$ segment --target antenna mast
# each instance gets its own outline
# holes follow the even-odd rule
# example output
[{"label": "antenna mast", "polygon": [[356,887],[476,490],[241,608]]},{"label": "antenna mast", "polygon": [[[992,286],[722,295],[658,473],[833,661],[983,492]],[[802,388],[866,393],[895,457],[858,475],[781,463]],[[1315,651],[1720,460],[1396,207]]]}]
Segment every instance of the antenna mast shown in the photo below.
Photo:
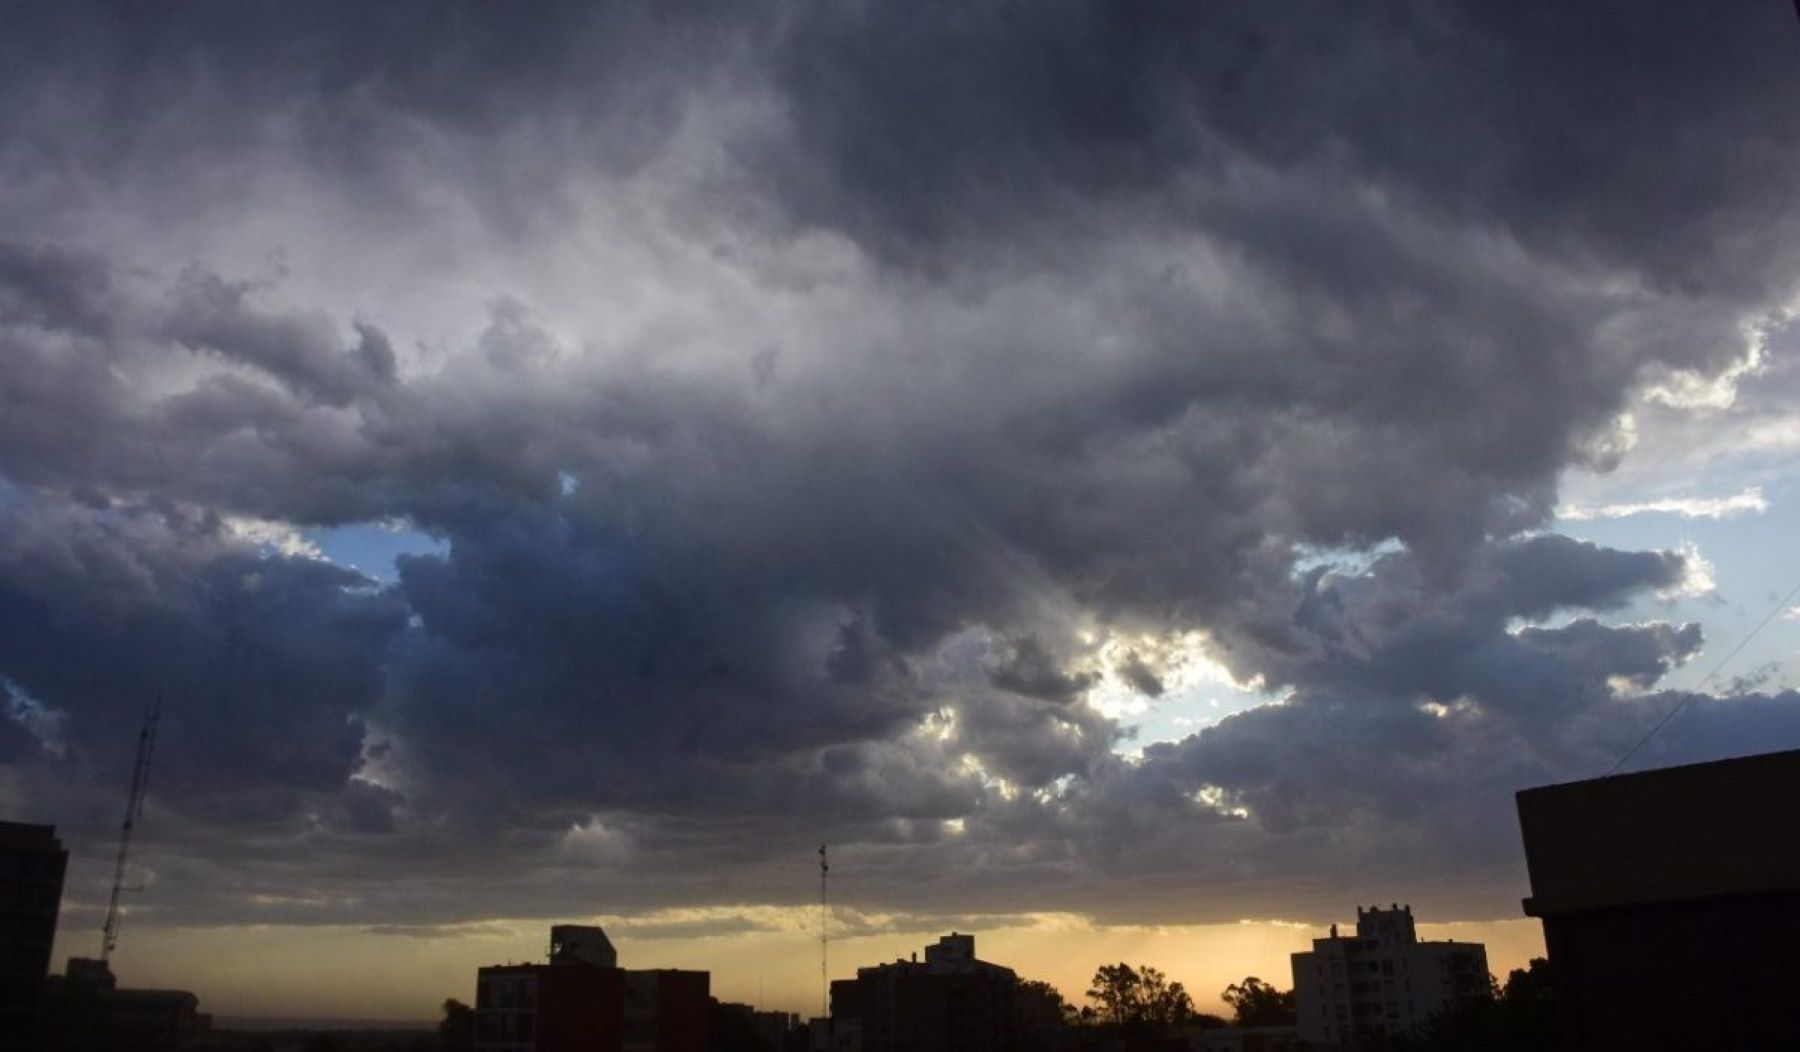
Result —
[{"label": "antenna mast", "polygon": [[162,704],[160,696],[153,705],[139,734],[132,779],[115,866],[115,871],[103,933],[102,962],[107,962],[117,944],[120,919],[119,907],[128,853],[134,829],[141,814],[148,784],[149,771]]},{"label": "antenna mast", "polygon": [[820,873],[820,935],[821,957],[821,1018],[829,1018],[828,946],[829,918],[827,883],[829,869],[827,857],[827,846],[821,845],[818,850]]}]

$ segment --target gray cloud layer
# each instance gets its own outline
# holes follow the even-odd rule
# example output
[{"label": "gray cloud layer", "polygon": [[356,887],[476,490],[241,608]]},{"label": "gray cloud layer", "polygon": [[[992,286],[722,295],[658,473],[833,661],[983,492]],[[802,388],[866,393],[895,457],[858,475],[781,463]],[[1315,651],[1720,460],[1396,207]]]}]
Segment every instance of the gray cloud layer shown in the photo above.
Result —
[{"label": "gray cloud layer", "polygon": [[[242,5],[154,13],[72,5],[26,8],[0,51],[0,409],[0,669],[14,721],[0,721],[8,809],[64,822],[89,852],[105,842],[137,713],[154,691],[170,698],[153,812],[160,918],[422,924],[502,914],[804,898],[807,845],[840,843],[853,901],[920,912],[1062,908],[1156,920],[1326,913],[1349,898],[1407,896],[1457,914],[1510,915],[1518,893],[1511,790],[1601,771],[1675,700],[1656,683],[1701,646],[1695,627],[1599,619],[1682,578],[1683,559],[1539,535],[1564,467],[1607,463],[1607,437],[1632,392],[1676,370],[1717,373],[1795,289],[1790,11],[1547,4],[1219,10],[1195,5],[864,5],[558,9]],[[1123,760],[1125,728],[1088,704],[1106,639],[1138,641],[1118,677],[1150,698],[1163,692],[1157,647],[1201,631],[1224,664],[1287,698]],[[1660,761],[1794,744],[1792,694],[1697,699]],[[281,530],[398,520],[443,542],[384,582],[280,546]],[[1299,569],[1309,551],[1389,551],[1360,574]]]}]

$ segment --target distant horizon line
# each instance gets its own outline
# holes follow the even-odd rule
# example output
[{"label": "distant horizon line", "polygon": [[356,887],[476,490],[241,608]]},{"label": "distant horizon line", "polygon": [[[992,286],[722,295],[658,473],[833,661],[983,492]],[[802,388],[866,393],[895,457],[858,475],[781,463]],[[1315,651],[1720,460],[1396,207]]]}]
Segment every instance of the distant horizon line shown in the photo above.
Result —
[{"label": "distant horizon line", "polygon": [[212,1030],[240,1030],[268,1032],[292,1029],[327,1030],[374,1030],[389,1031],[410,1030],[435,1031],[438,1025],[436,1019],[390,1019],[322,1016],[318,1017],[298,1016],[228,1016],[212,1015]]}]

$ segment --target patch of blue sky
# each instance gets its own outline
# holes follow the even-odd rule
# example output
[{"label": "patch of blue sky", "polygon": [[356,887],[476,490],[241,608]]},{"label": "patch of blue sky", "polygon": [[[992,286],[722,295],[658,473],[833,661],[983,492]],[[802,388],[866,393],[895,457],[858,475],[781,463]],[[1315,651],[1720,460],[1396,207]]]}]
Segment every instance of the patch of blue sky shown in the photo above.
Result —
[{"label": "patch of blue sky", "polygon": [[1290,572],[1294,577],[1300,577],[1316,569],[1323,567],[1336,574],[1347,576],[1356,576],[1366,573],[1381,557],[1405,550],[1405,546],[1396,539],[1389,538],[1369,547],[1363,548],[1332,547],[1328,548],[1304,546],[1297,553]]},{"label": "patch of blue sky", "polygon": [[1169,690],[1161,698],[1151,699],[1141,713],[1126,718],[1122,722],[1136,728],[1135,736],[1119,743],[1114,751],[1131,756],[1138,755],[1144,746],[1158,742],[1179,741],[1218,723],[1229,716],[1280,701],[1281,696],[1258,689],[1241,689],[1229,684],[1203,681],[1185,689]]},{"label": "patch of blue sky", "polygon": [[1621,549],[1670,549],[1699,554],[1714,585],[1710,592],[1644,596],[1627,609],[1605,616],[1605,621],[1695,621],[1701,625],[1705,640],[1702,652],[1663,681],[1670,688],[1722,691],[1741,677],[1763,678],[1762,688],[1800,687],[1800,611],[1782,609],[1708,684],[1701,681],[1767,617],[1800,580],[1800,551],[1793,543],[1800,534],[1800,471],[1762,481],[1763,509],[1747,509],[1714,517],[1693,517],[1670,511],[1640,511],[1632,514],[1557,521],[1554,528],[1573,537]]},{"label": "patch of blue sky", "polygon": [[401,521],[360,523],[335,527],[305,530],[304,535],[332,562],[358,571],[380,582],[388,583],[397,579],[396,561],[399,556],[441,554],[448,550],[446,542]]},{"label": "patch of blue sky", "polygon": [[1241,683],[1209,655],[1204,639],[1197,635],[1168,643],[1167,662],[1161,673],[1163,692],[1154,698],[1137,690],[1117,668],[1118,653],[1108,655],[1101,680],[1089,696],[1090,704],[1132,730],[1132,735],[1116,744],[1114,751],[1127,757],[1137,757],[1145,746],[1157,742],[1178,741],[1199,732],[1232,715],[1281,700],[1279,695],[1264,690],[1260,682]]}]

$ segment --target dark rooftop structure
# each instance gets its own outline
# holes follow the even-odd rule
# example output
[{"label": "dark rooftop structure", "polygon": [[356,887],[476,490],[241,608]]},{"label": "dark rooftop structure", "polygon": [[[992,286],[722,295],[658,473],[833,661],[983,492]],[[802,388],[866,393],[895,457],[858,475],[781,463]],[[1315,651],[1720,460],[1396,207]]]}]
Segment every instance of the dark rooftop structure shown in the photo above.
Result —
[{"label": "dark rooftop structure", "polygon": [[1800,752],[1789,751],[1520,791],[1517,802],[1532,890],[1524,912],[1541,919],[1565,1031],[1573,1047],[1800,1048],[1800,846],[1788,813],[1800,799]]},{"label": "dark rooftop structure", "polygon": [[184,990],[120,988],[107,960],[70,957],[64,976],[52,976],[46,987],[44,1048],[49,1052],[112,1052],[128,1048],[134,1052],[174,1052],[202,1039],[210,1030],[211,1016],[198,1011],[199,1001],[195,994]]}]

